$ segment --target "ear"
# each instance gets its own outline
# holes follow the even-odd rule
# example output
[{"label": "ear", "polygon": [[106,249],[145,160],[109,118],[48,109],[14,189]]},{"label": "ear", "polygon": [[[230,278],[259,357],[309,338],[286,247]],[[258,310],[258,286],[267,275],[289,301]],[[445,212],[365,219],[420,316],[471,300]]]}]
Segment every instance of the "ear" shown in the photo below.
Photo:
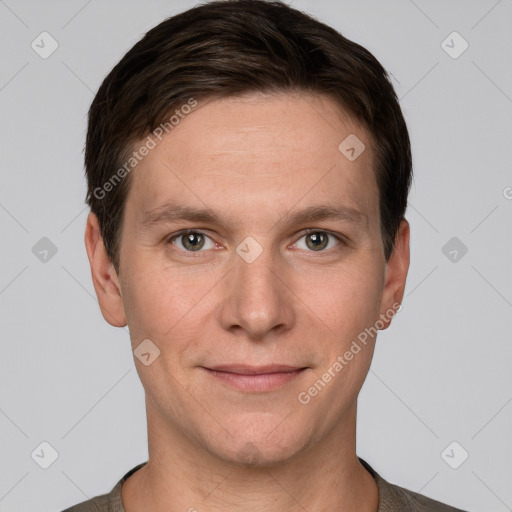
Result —
[{"label": "ear", "polygon": [[91,269],[91,273],[93,282],[101,312],[105,320],[111,325],[115,327],[124,327],[127,323],[121,293],[121,289],[118,277],[112,262],[106,252],[100,232],[99,223],[96,215],[92,212],[88,214],[84,240]]},{"label": "ear", "polygon": [[380,319],[384,326],[381,330],[388,328],[394,315],[402,301],[410,262],[410,227],[408,221],[403,219],[400,224],[398,232],[395,239],[395,245],[392,253],[386,265],[386,272],[384,288],[381,300]]}]

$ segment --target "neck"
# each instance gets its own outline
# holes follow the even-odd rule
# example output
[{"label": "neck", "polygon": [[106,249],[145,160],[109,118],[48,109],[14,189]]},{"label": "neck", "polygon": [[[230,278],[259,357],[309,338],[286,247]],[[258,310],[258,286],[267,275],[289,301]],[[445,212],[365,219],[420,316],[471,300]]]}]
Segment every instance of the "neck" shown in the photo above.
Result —
[{"label": "neck", "polygon": [[355,448],[355,409],[349,413],[350,420],[336,426],[329,435],[320,442],[299,452],[284,462],[270,466],[244,466],[220,459],[202,446],[158,421],[154,411],[150,411],[148,406],[148,428],[149,456],[148,463],[127,479],[122,488],[122,499],[126,512],[137,512],[146,510],[172,512],[184,511],[195,512],[267,512],[278,510],[290,512],[319,512],[324,510],[374,512],[378,510],[378,491],[375,481],[357,459]]}]

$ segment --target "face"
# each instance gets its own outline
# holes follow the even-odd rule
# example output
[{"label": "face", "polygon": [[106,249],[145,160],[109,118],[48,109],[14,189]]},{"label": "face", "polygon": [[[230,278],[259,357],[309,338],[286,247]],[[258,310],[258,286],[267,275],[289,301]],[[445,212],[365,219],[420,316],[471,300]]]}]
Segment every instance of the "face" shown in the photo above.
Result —
[{"label": "face", "polygon": [[[100,242],[94,246],[94,218],[90,218],[86,240],[96,288],[104,316],[114,326],[128,322],[133,350],[146,339],[147,366],[135,356],[135,363],[146,393],[149,428],[166,436],[181,437],[194,446],[226,461],[244,461],[252,458],[270,464],[286,460],[325,440],[333,431],[345,436],[355,428],[356,399],[370,365],[375,340],[370,334],[363,344],[361,334],[380,320],[380,329],[390,324],[386,314],[402,297],[408,265],[408,226],[404,220],[393,257],[385,262],[380,229],[378,190],[374,175],[374,157],[370,135],[327,97],[295,94],[250,95],[207,102],[188,115],[134,169],[121,235],[119,276],[107,262]],[[352,133],[366,146],[355,160],[353,150],[338,146]]]}]

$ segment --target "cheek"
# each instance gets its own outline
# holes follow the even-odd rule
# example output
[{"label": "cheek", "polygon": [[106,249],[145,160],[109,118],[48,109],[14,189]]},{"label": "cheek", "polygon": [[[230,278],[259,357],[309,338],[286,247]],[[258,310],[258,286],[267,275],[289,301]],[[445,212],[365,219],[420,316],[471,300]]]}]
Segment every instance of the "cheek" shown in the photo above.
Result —
[{"label": "cheek", "polygon": [[212,286],[212,274],[193,275],[177,272],[175,268],[164,265],[152,265],[141,259],[140,263],[133,261],[133,265],[130,270],[130,277],[123,289],[123,300],[132,338],[134,344],[145,338],[153,339],[159,346],[163,347],[171,343],[175,350],[179,351],[181,346],[187,344],[189,325],[194,325],[196,331],[202,324],[202,320],[207,313],[209,305],[208,291]]},{"label": "cheek", "polygon": [[179,308],[179,300],[176,296],[179,288],[167,274],[159,269],[153,269],[149,266],[132,260],[126,265],[128,278],[122,281],[123,301],[132,339],[134,343],[140,338],[160,339],[163,333],[171,329],[174,316]]},{"label": "cheek", "polygon": [[298,295],[305,298],[304,302],[331,334],[340,335],[342,339],[346,340],[351,336],[357,336],[359,331],[372,324],[378,317],[382,290],[381,286],[382,278],[375,265],[363,264],[346,264],[334,269],[329,269],[319,274],[314,275],[310,273],[306,278],[302,279]]}]

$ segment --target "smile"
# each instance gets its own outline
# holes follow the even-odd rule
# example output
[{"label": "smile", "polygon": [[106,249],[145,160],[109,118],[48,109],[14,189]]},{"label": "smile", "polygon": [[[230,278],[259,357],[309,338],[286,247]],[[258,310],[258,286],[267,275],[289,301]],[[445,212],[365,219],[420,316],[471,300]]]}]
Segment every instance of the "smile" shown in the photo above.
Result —
[{"label": "smile", "polygon": [[289,366],[277,366],[255,367],[240,365],[226,365],[212,368],[204,368],[210,376],[238,390],[250,392],[261,392],[276,389],[293,380],[299,376],[306,368],[301,368]]}]

